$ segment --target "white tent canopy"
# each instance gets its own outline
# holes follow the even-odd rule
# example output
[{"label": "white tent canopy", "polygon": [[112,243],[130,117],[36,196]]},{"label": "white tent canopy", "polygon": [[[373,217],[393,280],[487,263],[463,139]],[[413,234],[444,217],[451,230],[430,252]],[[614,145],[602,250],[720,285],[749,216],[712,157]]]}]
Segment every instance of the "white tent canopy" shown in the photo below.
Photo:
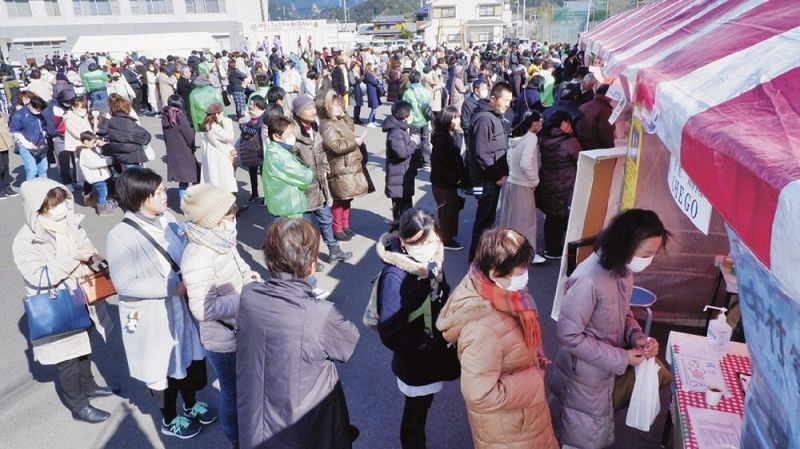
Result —
[{"label": "white tent canopy", "polygon": [[141,55],[152,57],[162,57],[169,54],[180,55],[186,55],[192,50],[199,50],[206,49],[214,51],[219,49],[219,44],[209,32],[188,32],[186,33],[168,33],[124,35],[84,36],[78,38],[72,49],[72,53],[97,52],[105,52],[115,56],[123,56],[127,53],[135,51]]}]

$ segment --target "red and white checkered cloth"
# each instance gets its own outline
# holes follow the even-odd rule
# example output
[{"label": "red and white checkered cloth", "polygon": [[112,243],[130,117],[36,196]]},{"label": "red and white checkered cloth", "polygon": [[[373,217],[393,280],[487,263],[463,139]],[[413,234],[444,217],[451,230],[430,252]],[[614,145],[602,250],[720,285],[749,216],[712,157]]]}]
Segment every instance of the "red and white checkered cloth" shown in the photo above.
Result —
[{"label": "red and white checkered cloth", "polygon": [[[717,407],[711,407],[706,404],[704,392],[683,391],[682,385],[678,370],[674,370],[676,386],[676,393],[684,439],[684,449],[699,449],[689,420],[688,407],[708,409],[737,414],[742,418],[744,413],[744,396],[737,373],[752,374],[749,357],[731,354],[727,353],[720,361],[721,370],[724,377],[729,395],[723,397]],[[673,354],[680,354],[679,345],[672,345]]]}]

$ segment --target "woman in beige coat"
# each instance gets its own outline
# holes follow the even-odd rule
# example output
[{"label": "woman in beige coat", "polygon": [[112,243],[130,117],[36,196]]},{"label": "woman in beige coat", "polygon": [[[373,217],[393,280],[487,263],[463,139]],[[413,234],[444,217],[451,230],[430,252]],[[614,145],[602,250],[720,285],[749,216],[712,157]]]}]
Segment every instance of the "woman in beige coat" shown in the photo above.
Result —
[{"label": "woman in beige coat", "polygon": [[[83,216],[74,213],[72,197],[63,185],[46,178],[38,178],[23,183],[21,190],[26,221],[15,237],[12,250],[15,263],[23,278],[27,294],[36,294],[42,281],[41,288],[65,288],[72,292],[77,290],[77,281],[80,277],[92,273],[87,264],[95,260],[97,251],[80,224]],[[70,409],[74,419],[92,423],[102,422],[110,416],[108,412],[92,407],[89,398],[113,395],[112,388],[98,386],[92,375],[90,358],[91,348],[88,333],[84,328],[73,332],[45,337],[32,341],[34,360],[44,365],[56,365],[58,369],[58,382],[65,402]],[[113,325],[106,312],[105,302],[89,307],[90,316],[104,340]]]},{"label": "woman in beige coat", "polygon": [[[165,65],[162,65],[159,70],[156,76],[156,81],[158,88],[159,97],[161,100],[161,109],[165,106],[168,99],[175,93],[175,89],[178,81],[176,77],[174,77],[172,73],[167,73],[167,69]],[[187,109],[188,105],[186,105]]]},{"label": "woman in beige coat", "polygon": [[499,448],[512,449],[553,449],[558,447],[553,431],[545,393],[544,368],[550,364],[542,349],[538,318],[535,304],[527,291],[528,267],[534,251],[525,238],[514,230],[494,229],[484,233],[478,246],[470,272],[454,290],[440,314],[436,324],[446,340],[457,345],[461,369],[461,390],[466,404],[475,449]]},{"label": "woman in beige coat", "polygon": [[243,260],[236,249],[236,210],[235,197],[225,190],[210,184],[199,184],[189,188],[180,205],[189,220],[183,225],[188,241],[181,260],[181,270],[187,292],[189,309],[199,324],[201,341],[205,349],[209,361],[216,372],[220,383],[219,416],[224,434],[234,447],[238,447],[236,368],[236,330],[240,296],[243,285],[262,280]]}]

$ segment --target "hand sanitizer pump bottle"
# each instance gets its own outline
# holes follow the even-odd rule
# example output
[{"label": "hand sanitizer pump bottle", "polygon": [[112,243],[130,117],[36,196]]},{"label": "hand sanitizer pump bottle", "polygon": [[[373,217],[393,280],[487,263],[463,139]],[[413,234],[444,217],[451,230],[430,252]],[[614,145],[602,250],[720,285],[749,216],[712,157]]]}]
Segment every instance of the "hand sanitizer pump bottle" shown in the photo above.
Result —
[{"label": "hand sanitizer pump bottle", "polygon": [[727,310],[726,308],[710,306],[705,306],[704,311],[710,308],[721,311],[720,312],[716,319],[712,320],[709,324],[707,332],[707,341],[709,345],[716,352],[718,356],[722,357],[726,353],[726,349],[732,335],[732,329],[730,325],[728,325],[725,313]]}]

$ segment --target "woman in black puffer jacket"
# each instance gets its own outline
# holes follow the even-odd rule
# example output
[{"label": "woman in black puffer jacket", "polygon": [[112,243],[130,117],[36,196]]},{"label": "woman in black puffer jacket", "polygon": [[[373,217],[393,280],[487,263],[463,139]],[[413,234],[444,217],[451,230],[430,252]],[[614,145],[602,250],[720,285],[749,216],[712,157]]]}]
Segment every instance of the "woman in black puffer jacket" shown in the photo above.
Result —
[{"label": "woman in black puffer jacket", "polygon": [[458,195],[457,190],[463,179],[465,170],[464,163],[460,153],[463,140],[463,131],[461,127],[459,109],[450,104],[439,114],[434,122],[434,129],[431,139],[432,148],[430,181],[432,186],[432,192],[437,205],[438,218],[441,229],[441,236],[446,249],[457,250],[463,247],[454,239],[458,232],[459,213],[464,204],[464,199]]},{"label": "woman in black puffer jacket", "polygon": [[148,159],[143,148],[151,142],[151,134],[137,123],[137,119],[131,115],[132,106],[129,101],[119,96],[114,96],[110,101],[110,107],[111,117],[108,122],[105,136],[108,142],[105,147],[118,163],[122,164],[123,170],[137,167],[141,168]]},{"label": "woman in black puffer jacket", "polygon": [[551,258],[560,258],[563,251],[563,242],[567,226],[577,169],[577,159],[582,146],[573,134],[572,121],[568,113],[559,110],[550,117],[541,145],[541,160],[540,183],[536,190],[537,197],[536,204],[546,215],[544,226],[545,248],[545,256]]},{"label": "woman in black puffer jacket", "polygon": [[412,140],[409,130],[409,123],[411,112],[411,105],[403,100],[394,104],[392,108],[392,114],[385,119],[381,129],[387,134],[386,141],[386,177],[385,190],[386,196],[392,200],[392,208],[393,220],[397,221],[402,213],[412,207],[412,200],[419,156],[418,149],[419,139]]}]

